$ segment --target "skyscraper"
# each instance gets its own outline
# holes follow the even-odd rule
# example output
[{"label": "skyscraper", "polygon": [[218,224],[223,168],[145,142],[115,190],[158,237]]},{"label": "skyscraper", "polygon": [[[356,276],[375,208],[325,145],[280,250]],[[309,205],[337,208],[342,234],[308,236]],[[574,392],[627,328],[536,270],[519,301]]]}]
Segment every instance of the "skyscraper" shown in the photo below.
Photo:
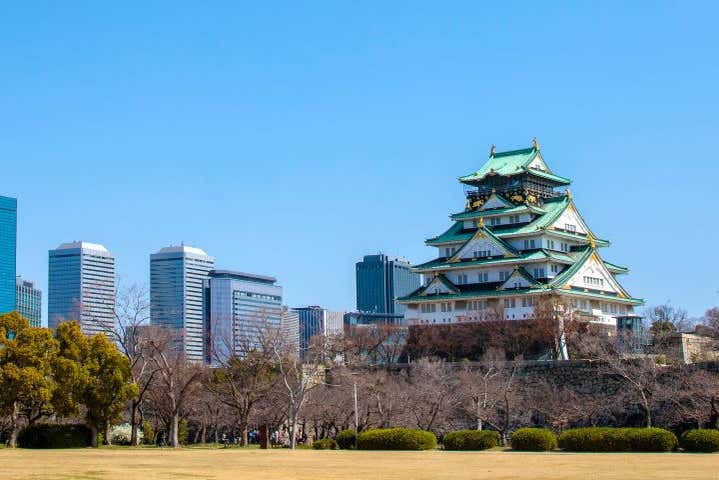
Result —
[{"label": "skyscraper", "polygon": [[203,309],[203,283],[209,273],[214,267],[214,259],[198,248],[183,245],[162,248],[159,252],[150,255],[150,289],[151,323],[153,325],[177,329],[179,346],[190,360],[205,361],[205,333]]},{"label": "skyscraper", "polygon": [[49,251],[48,299],[48,326],[54,330],[61,321],[78,320],[85,335],[93,335],[114,327],[115,321],[115,258],[103,245],[79,241],[60,244],[56,249]]},{"label": "skyscraper", "polygon": [[282,307],[281,330],[283,345],[286,349],[285,351],[294,357],[298,357],[300,350],[300,336],[299,313],[295,310],[290,309],[285,306]]},{"label": "skyscraper", "polygon": [[28,319],[31,326],[36,327],[41,327],[41,304],[42,294],[39,289],[34,288],[34,283],[23,279],[19,275],[16,279],[16,309],[20,315]]},{"label": "skyscraper", "polygon": [[341,311],[333,311],[317,306],[309,306],[307,307],[297,308],[293,309],[299,313],[300,350],[301,356],[305,356],[311,344],[312,338],[319,335],[324,336],[339,334],[343,333],[344,329],[343,325],[345,312]]},{"label": "skyscraper", "polygon": [[233,355],[242,356],[250,349],[260,348],[264,333],[274,333],[281,327],[282,315],[282,287],[276,284],[276,279],[272,277],[225,270],[212,270],[205,281],[206,292],[205,297],[205,315],[209,341],[206,352],[210,362],[216,363],[226,359]]},{"label": "skyscraper", "polygon": [[395,314],[402,315],[405,310],[405,306],[397,302],[397,298],[407,295],[417,289],[420,285],[420,276],[412,271],[410,262],[401,258],[395,258],[382,254],[376,255],[365,255],[363,261],[356,263],[357,310],[362,312]]},{"label": "skyscraper", "polygon": [[16,305],[15,294],[16,254],[17,207],[17,199],[0,196],[0,314],[9,312],[14,310]]}]

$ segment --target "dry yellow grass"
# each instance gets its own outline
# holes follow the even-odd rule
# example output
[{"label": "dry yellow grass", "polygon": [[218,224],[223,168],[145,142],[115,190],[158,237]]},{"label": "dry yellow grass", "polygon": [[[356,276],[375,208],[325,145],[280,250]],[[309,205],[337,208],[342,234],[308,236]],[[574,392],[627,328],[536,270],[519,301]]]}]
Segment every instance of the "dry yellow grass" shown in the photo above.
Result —
[{"label": "dry yellow grass", "polygon": [[348,479],[358,480],[373,479],[453,480],[502,479],[582,479],[639,479],[666,480],[719,479],[719,455],[665,454],[586,454],[491,452],[383,452],[287,450],[191,449],[171,450],[126,449],[75,450],[0,450],[0,479],[110,479],[127,480],[192,479],[307,480]]}]

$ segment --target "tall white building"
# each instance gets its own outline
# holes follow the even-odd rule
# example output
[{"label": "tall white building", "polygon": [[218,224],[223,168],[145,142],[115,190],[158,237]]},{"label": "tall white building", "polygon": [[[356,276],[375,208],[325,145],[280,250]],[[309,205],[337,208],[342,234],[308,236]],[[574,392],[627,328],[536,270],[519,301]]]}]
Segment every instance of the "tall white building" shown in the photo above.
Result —
[{"label": "tall white building", "polygon": [[49,252],[48,299],[48,326],[54,330],[61,321],[78,320],[85,335],[93,335],[115,327],[115,258],[103,245],[81,241],[77,241],[62,244]]},{"label": "tall white building", "polygon": [[189,360],[204,361],[205,355],[206,334],[203,311],[203,283],[214,266],[214,258],[209,256],[201,249],[184,245],[166,247],[154,254],[150,254],[150,288],[151,324],[175,329],[178,334],[178,348],[182,349]]},{"label": "tall white building", "polygon": [[609,241],[597,237],[580,214],[568,187],[570,180],[554,173],[545,162],[536,141],[531,148],[496,153],[492,147],[488,161],[476,172],[459,178],[465,186],[466,202],[464,210],[451,215],[452,224],[443,234],[426,240],[426,244],[436,249],[436,258],[413,268],[424,276],[424,285],[399,300],[408,307],[404,316],[409,324],[441,324],[498,319],[517,320],[533,318],[535,305],[550,293],[558,295],[571,306],[576,316],[587,321],[612,326],[617,326],[617,320],[632,315],[634,306],[644,303],[641,299],[631,297],[615,277],[628,272],[628,268],[605,261],[600,249],[609,246]]}]

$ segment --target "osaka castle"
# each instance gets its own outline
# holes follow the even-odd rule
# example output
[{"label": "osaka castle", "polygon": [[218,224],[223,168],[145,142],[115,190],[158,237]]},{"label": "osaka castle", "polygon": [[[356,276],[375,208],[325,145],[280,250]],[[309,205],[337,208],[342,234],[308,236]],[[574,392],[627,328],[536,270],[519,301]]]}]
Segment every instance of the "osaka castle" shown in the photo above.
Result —
[{"label": "osaka castle", "polygon": [[582,217],[568,188],[570,180],[553,172],[543,158],[536,138],[530,148],[496,153],[493,145],[487,161],[478,171],[458,178],[466,189],[466,204],[464,210],[451,215],[452,224],[444,233],[425,241],[427,245],[437,249],[437,258],[414,267],[423,277],[422,287],[398,300],[407,306],[405,319],[408,324],[441,324],[499,319],[518,320],[533,318],[534,305],[551,293],[558,294],[563,304],[570,306],[576,318],[609,326],[617,326],[617,321],[634,317],[633,307],[644,303],[641,299],[633,298],[619,283],[617,276],[629,272],[626,267],[611,263],[604,259],[604,250],[610,242],[596,236]]}]

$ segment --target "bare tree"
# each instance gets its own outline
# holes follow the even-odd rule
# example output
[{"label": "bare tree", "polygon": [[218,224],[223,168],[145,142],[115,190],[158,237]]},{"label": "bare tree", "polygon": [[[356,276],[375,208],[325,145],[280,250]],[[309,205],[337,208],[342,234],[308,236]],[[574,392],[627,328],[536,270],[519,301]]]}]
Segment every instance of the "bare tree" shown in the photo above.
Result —
[{"label": "bare tree", "polygon": [[97,319],[92,320],[110,340],[114,342],[129,361],[131,368],[133,381],[138,387],[138,396],[132,399],[130,405],[131,445],[139,445],[138,427],[141,421],[140,408],[156,371],[152,363],[148,362],[149,344],[154,335],[158,334],[157,328],[149,326],[150,312],[149,294],[146,288],[135,283],[125,287],[118,282],[115,292],[115,297],[113,309],[115,320],[112,325]]},{"label": "bare tree", "polygon": [[622,391],[628,398],[636,401],[642,410],[646,427],[651,427],[653,423],[653,412],[658,404],[673,393],[675,384],[667,375],[671,372],[666,365],[659,364],[654,356],[641,355],[635,356],[629,356],[624,353],[625,344],[619,336],[609,337],[592,336],[585,339],[584,350],[588,356],[601,360],[605,364],[606,373],[618,379],[626,388]]},{"label": "bare tree", "polygon": [[422,359],[413,363],[410,371],[409,394],[409,411],[417,427],[426,430],[438,429],[445,426],[448,418],[451,413],[460,403],[458,392],[459,383],[456,374],[442,361],[432,361],[428,359]]},{"label": "bare tree", "polygon": [[155,390],[155,401],[164,401],[169,423],[169,442],[172,447],[176,448],[180,446],[179,435],[178,437],[180,419],[188,400],[198,389],[205,370],[202,364],[188,361],[185,357],[184,352],[176,348],[175,332],[167,329],[149,341],[149,360],[154,366],[157,372],[153,384]]},{"label": "bare tree", "polygon": [[247,445],[250,420],[258,403],[272,388],[279,379],[276,362],[275,347],[282,344],[281,332],[271,327],[267,321],[258,324],[257,334],[250,337],[233,338],[233,354],[228,357],[220,354],[216,357],[220,367],[213,372],[211,380],[207,385],[216,395],[218,399],[228,407],[236,417],[241,436],[241,445]]},{"label": "bare tree", "polygon": [[283,391],[286,402],[288,427],[290,438],[290,448],[295,449],[296,443],[298,420],[303,407],[308,398],[308,394],[315,389],[326,384],[327,364],[328,360],[325,348],[327,343],[325,338],[316,337],[307,350],[304,361],[294,356],[280,343],[274,343],[273,348],[279,374],[280,384],[284,387]]}]

